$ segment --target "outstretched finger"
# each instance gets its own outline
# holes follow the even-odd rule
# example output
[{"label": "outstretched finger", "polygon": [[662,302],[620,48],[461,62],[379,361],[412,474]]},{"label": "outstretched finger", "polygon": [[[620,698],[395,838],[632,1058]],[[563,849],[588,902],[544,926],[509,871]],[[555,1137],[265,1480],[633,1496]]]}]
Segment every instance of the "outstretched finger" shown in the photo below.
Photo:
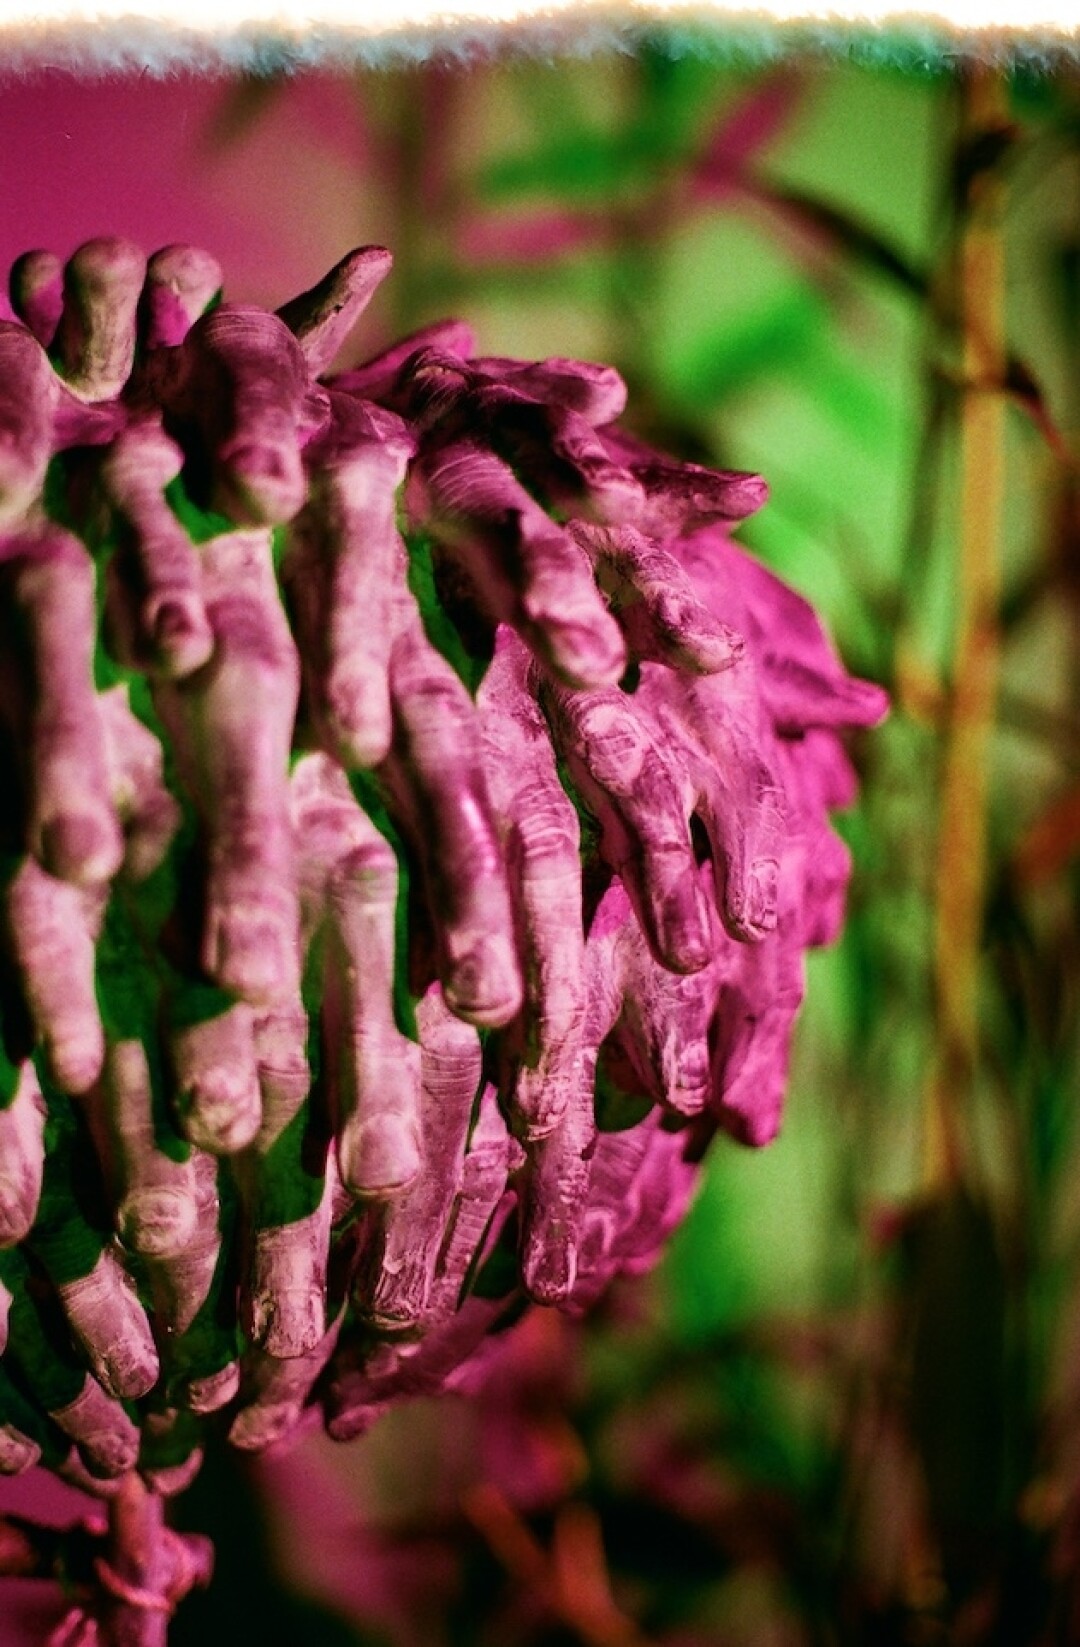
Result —
[{"label": "outstretched finger", "polygon": [[802,947],[795,933],[793,914],[789,914],[775,931],[758,944],[740,950],[737,970],[720,991],[712,1064],[713,1098],[711,1106],[722,1126],[741,1142],[757,1148],[771,1141],[780,1127],[791,1052],[792,1033],[804,992]]},{"label": "outstretched finger", "polygon": [[540,402],[517,387],[498,383],[478,386],[467,399],[476,421],[483,425],[494,448],[554,511],[613,526],[637,524],[646,505],[641,485],[629,470],[613,459],[589,420],[558,402]]},{"label": "outstretched finger", "polygon": [[306,419],[312,410],[307,367],[299,343],[281,319],[258,308],[224,303],[196,321],[173,356],[162,362],[155,372],[156,389],[173,420],[193,430],[200,460],[209,466],[209,500],[212,507],[239,526],[272,526],[291,520],[304,502],[305,481],[301,455]]},{"label": "outstretched finger", "polygon": [[73,1094],[85,1093],[99,1076],[104,1055],[104,1038],[95,990],[95,947],[100,930],[104,904],[104,892],[71,885],[46,873],[33,858],[24,858],[6,888],[5,926],[37,1042],[41,1047],[47,1072],[60,1090]]},{"label": "outstretched finger", "polygon": [[318,1379],[335,1350],[344,1314],[343,1310],[315,1347],[302,1355],[287,1359],[278,1358],[262,1350],[253,1350],[245,1356],[238,1411],[229,1428],[228,1438],[231,1445],[244,1451],[259,1452],[274,1444],[293,1430]]},{"label": "outstretched finger", "polygon": [[520,1240],[520,1269],[525,1290],[538,1302],[555,1306],[566,1302],[573,1291],[577,1275],[579,1246],[585,1210],[588,1204],[591,1163],[597,1136],[594,1093],[598,1052],[621,1011],[623,994],[619,956],[619,936],[628,921],[629,909],[623,887],[616,881],[603,896],[591,926],[586,955],[587,1008],[577,1086],[558,1125],[546,1136],[530,1144],[524,1184]]},{"label": "outstretched finger", "polygon": [[688,695],[698,695],[699,720],[706,728],[711,759],[702,785],[698,810],[708,835],[715,869],[720,911],[729,932],[737,939],[754,942],[775,928],[778,916],[780,863],[784,849],[787,811],[783,789],[761,728],[749,724],[740,709],[746,682],[737,679],[748,666],[744,663],[725,675],[691,687]]},{"label": "outstretched finger", "polygon": [[312,377],[321,376],[329,367],[354,326],[392,266],[392,254],[383,247],[371,246],[352,250],[315,286],[278,309],[277,315],[296,336]]},{"label": "outstretched finger", "polygon": [[601,427],[615,421],[626,408],[627,385],[615,368],[607,365],[555,357],[535,362],[496,357],[480,357],[469,360],[470,367],[483,377],[505,384],[539,402],[557,406],[576,413],[594,427]]},{"label": "outstretched finger", "polygon": [[0,529],[6,531],[21,524],[32,506],[39,500],[53,449],[55,408],[58,396],[58,384],[41,344],[24,327],[0,321]]},{"label": "outstretched finger", "polygon": [[177,1135],[169,1121],[158,1077],[152,1073],[143,1042],[134,1038],[115,1041],[108,1049],[99,1102],[91,1105],[91,1122],[99,1152],[107,1168],[117,1233],[125,1248],[146,1259],[161,1259],[184,1251],[195,1237],[200,1211],[199,1176],[193,1150]]},{"label": "outstretched finger", "polygon": [[28,1245],[53,1284],[72,1333],[102,1389],[119,1399],[134,1399],[145,1394],[157,1380],[159,1364],[149,1321],[97,1218],[92,1188],[98,1175],[88,1135],[71,1110],[61,1101],[52,1108],[52,1124],[39,1211]]},{"label": "outstretched finger", "polygon": [[642,487],[646,502],[638,524],[645,533],[664,542],[683,537],[713,523],[742,521],[763,506],[768,497],[768,484],[758,474],[714,469],[705,466],[666,459],[621,429],[604,429],[601,439],[612,459],[625,465]]},{"label": "outstretched finger", "polygon": [[9,295],[13,309],[43,348],[48,349],[52,343],[63,308],[63,261],[56,253],[42,249],[36,249],[20,255],[11,266],[8,282]]},{"label": "outstretched finger", "polygon": [[98,695],[98,704],[105,735],[107,765],[114,804],[124,832],[124,854],[123,873],[129,882],[136,885],[147,879],[163,861],[180,825],[180,807],[164,784],[164,752],[160,741],[131,711],[127,687],[119,685]]},{"label": "outstretched finger", "polygon": [[[135,1465],[139,1442],[138,1429],[119,1400],[107,1394],[81,1362],[72,1347],[55,1297],[33,1283],[31,1268],[23,1252],[12,1252],[4,1256],[4,1279],[13,1296],[3,1372],[11,1376],[0,1378],[0,1400],[19,1426],[44,1447],[49,1447],[49,1429],[37,1415],[44,1413],[61,1432],[79,1447],[83,1460],[95,1477],[114,1478]],[[18,1404],[7,1408],[3,1386],[16,1395]]]},{"label": "outstretched finger", "polygon": [[700,972],[682,977],[657,964],[633,923],[628,923],[622,934],[619,964],[625,1005],[605,1053],[608,1064],[609,1084],[653,1097],[679,1115],[696,1116],[706,1107],[711,1091],[709,1033],[719,987],[722,957],[733,947],[717,929],[713,939],[714,958]]},{"label": "outstretched finger", "polygon": [[169,1034],[174,1106],[179,1130],[189,1142],[211,1154],[233,1154],[253,1142],[262,1123],[262,1101],[255,1047],[253,1010],[245,1003],[233,1003],[218,993],[190,986],[173,995],[169,1011],[171,1021]]},{"label": "outstretched finger", "polygon": [[397,933],[398,869],[393,849],[352,803],[358,816],[345,822],[350,838],[328,876],[324,1017],[324,1040],[334,1112],[338,1166],[343,1184],[354,1195],[369,1197],[398,1193],[414,1180],[421,1164],[420,1050],[398,1027],[394,1016]]},{"label": "outstretched finger", "polygon": [[766,706],[778,732],[783,735],[798,735],[809,729],[843,730],[851,728],[869,728],[879,723],[889,711],[889,695],[876,684],[847,675],[841,667],[830,660],[832,667],[817,668],[792,658],[771,658],[762,670],[762,688]]},{"label": "outstretched finger", "polygon": [[407,335],[359,366],[330,379],[331,388],[392,407],[398,411],[407,411],[410,405],[409,374],[404,368],[416,357],[423,358],[429,349],[465,361],[475,350],[475,338],[471,327],[463,321],[449,319],[433,323]]},{"label": "outstretched finger", "polygon": [[253,1145],[236,1161],[236,1172],[245,1212],[244,1269],[241,1287],[240,1323],[249,1341],[275,1357],[304,1355],[322,1339],[325,1329],[327,1269],[334,1184],[329,1169],[329,1132],[309,1103],[310,1073],[306,1052],[308,1023],[300,1000],[256,1016],[255,1041],[262,1096],[262,1124]]},{"label": "outstretched finger", "polygon": [[197,1151],[193,1157],[198,1217],[193,1238],[182,1250],[143,1261],[161,1347],[162,1391],[166,1403],[197,1413],[211,1413],[228,1404],[235,1395],[239,1379],[232,1208],[227,1199],[219,1194],[218,1164],[208,1155]]}]

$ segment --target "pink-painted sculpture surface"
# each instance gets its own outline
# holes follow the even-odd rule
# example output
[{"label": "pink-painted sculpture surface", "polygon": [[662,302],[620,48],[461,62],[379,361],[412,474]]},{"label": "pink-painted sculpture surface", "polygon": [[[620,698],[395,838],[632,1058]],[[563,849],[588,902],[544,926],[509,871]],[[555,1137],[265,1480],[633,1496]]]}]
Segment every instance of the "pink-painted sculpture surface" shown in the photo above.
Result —
[{"label": "pink-painted sculpture surface", "polygon": [[850,864],[827,815],[854,795],[842,734],[884,713],[880,690],[846,676],[810,607],[734,544],[729,528],[765,501],[763,481],[661,458],[619,427],[626,390],[610,367],[484,358],[461,323],[437,325],[336,378],[325,373],[391,263],[381,248],[360,249],[277,314],[219,302],[219,266],[193,247],[167,247],[148,261],[128,242],[101,239],[68,260],[30,252],[11,271],[14,323],[0,324],[0,635],[5,937],[0,1114],[0,1470],[17,1473],[39,1459],[115,1506],[99,1612],[83,1621],[107,1640],[150,1640],[182,1586],[152,1537],[122,1540],[146,1497],[180,1489],[198,1468],[200,1416],[227,1408],[236,1446],[261,1448],[321,1415],[333,1436],[355,1435],[399,1398],[468,1382],[523,1299],[580,1309],[618,1272],[646,1268],[683,1212],[703,1149],[717,1128],[759,1145],[777,1130],[806,949],[837,934]]}]

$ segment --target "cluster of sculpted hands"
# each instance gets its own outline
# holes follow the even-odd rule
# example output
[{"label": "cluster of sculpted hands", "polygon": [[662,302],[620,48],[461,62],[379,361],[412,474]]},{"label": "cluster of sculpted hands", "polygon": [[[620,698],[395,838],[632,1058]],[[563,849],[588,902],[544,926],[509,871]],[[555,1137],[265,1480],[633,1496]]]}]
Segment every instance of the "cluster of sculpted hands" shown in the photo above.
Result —
[{"label": "cluster of sculpted hands", "polygon": [[4,936],[0,1113],[0,1472],[44,1462],[102,1495],[133,1469],[166,1494],[192,1477],[203,1416],[219,1410],[237,1446],[266,1446],[316,1412],[336,1436],[355,1434],[399,1396],[459,1382],[524,1299],[580,1307],[617,1271],[646,1265],[683,1209],[700,1152],[718,1125],[754,1144],[776,1131],[806,946],[830,940],[840,922],[849,861],[826,815],[853,795],[841,734],[884,713],[882,693],[845,675],[810,608],[732,543],[728,530],[765,500],[761,479],[662,459],[618,427],[626,392],[615,370],[578,361],[484,358],[461,323],[434,325],[336,378],[326,372],[391,263],[386,251],[362,248],[277,313],[221,301],[219,265],[201,250],[95,239],[67,261],[34,251],[10,271],[11,322],[0,322],[0,696]]}]

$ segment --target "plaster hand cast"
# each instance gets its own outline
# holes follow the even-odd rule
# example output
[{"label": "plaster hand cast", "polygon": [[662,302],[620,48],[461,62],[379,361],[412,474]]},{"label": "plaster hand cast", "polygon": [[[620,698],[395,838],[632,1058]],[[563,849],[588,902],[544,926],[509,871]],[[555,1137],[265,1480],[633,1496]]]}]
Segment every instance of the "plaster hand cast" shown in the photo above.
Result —
[{"label": "plaster hand cast", "polygon": [[[17,788],[7,807],[0,1178],[0,1470],[19,1471],[38,1458],[106,1496],[136,1467],[157,1492],[178,1491],[198,1466],[201,1415],[226,1407],[235,1445],[265,1447],[320,1414],[335,1435],[356,1434],[398,1398],[478,1377],[493,1329],[531,1299],[580,1308],[617,1272],[648,1265],[685,1207],[702,1150],[717,1126],[759,1144],[777,1129],[805,948],[836,936],[849,864],[826,814],[854,794],[842,736],[881,717],[883,694],[846,676],[809,607],[733,544],[728,530],[765,500],[763,481],[663,459],[618,427],[626,390],[611,367],[482,357],[460,322],[442,323],[333,378],[326,368],[390,267],[387,252],[364,247],[277,314],[219,302],[219,266],[196,248],[170,246],[147,261],[125,241],[99,240],[61,261],[30,253],[11,272],[17,325],[0,326],[0,711]],[[94,569],[102,596],[105,650],[98,644]]]}]

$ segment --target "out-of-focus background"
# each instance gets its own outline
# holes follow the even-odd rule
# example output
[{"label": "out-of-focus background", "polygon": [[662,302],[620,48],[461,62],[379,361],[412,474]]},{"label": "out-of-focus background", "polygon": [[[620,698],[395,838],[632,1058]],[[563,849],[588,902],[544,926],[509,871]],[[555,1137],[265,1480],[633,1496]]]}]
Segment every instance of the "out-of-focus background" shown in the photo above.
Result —
[{"label": "out-of-focus background", "polygon": [[[784,1132],[760,1155],[718,1143],[693,1210],[656,1275],[622,1285],[587,1323],[535,1311],[478,1398],[407,1408],[349,1449],[318,1440],[253,1467],[214,1453],[181,1514],[216,1536],[220,1579],[176,1618],[175,1647],[245,1638],[273,1647],[879,1647],[1080,1642],[1080,1139],[1074,1122],[1080,949],[1080,578],[1076,427],[1080,419],[1080,82],[1061,71],[1002,74],[841,56],[739,63],[706,36],[655,34],[634,54],[245,79],[0,77],[0,262],[38,244],[66,253],[95,232],[204,244],[223,260],[230,296],[275,305],[312,282],[352,244],[388,244],[398,261],[352,344],[353,359],[449,311],[474,321],[486,353],[602,358],[625,372],[640,432],[681,456],[764,472],[773,499],[742,540],[819,605],[850,668],[890,687],[892,720],[854,747],[863,800],[841,823],[857,863],[847,930],[837,949],[813,956]],[[2,1647],[40,1639],[45,1604],[37,1587],[8,1583]],[[6,1486],[0,1508],[24,1505],[41,1487]]]}]

